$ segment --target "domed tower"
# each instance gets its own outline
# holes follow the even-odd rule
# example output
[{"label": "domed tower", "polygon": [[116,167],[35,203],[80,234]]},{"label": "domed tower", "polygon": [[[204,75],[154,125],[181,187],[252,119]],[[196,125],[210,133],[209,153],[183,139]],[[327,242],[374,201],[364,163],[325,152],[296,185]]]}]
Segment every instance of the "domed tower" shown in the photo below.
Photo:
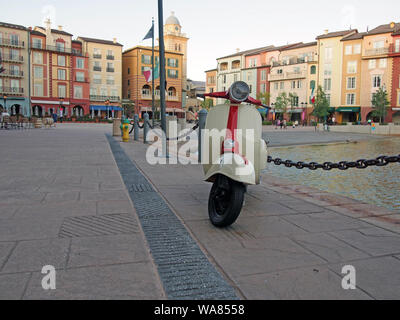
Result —
[{"label": "domed tower", "polygon": [[174,12],[171,12],[171,15],[167,19],[164,26],[164,39],[165,49],[168,51],[178,52],[183,54],[182,78],[183,80],[183,88],[186,88],[187,72],[187,41],[189,40],[184,33],[181,32],[182,27]]}]

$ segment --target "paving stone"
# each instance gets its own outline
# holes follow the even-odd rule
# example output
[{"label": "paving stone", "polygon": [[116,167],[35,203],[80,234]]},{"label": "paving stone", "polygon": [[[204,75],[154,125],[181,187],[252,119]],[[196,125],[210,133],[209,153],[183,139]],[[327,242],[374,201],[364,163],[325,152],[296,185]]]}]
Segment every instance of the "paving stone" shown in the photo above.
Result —
[{"label": "paving stone", "polygon": [[97,201],[97,214],[101,215],[105,214],[124,213],[133,213],[134,209],[130,200],[105,200],[103,201]]},{"label": "paving stone", "polygon": [[328,234],[324,233],[319,233],[293,237],[294,241],[312,252],[320,257],[324,259],[328,262],[338,262],[354,260],[363,258],[370,257],[369,255],[333,237]]},{"label": "paving stone", "polygon": [[73,238],[72,240],[68,266],[69,268],[87,266],[96,266],[136,262],[143,262],[149,259],[147,250],[145,247],[140,233],[136,235],[121,235],[97,237],[79,238]]},{"label": "paving stone", "polygon": [[128,201],[129,199],[125,191],[111,191],[93,192],[89,192],[83,191],[82,193],[81,191],[80,199],[83,200],[104,201],[119,200],[123,200]]},{"label": "paving stone", "polygon": [[11,252],[11,251],[15,246],[15,242],[0,242],[0,271],[1,271],[3,266],[8,258]]},{"label": "paving stone", "polygon": [[395,254],[400,253],[400,237],[398,234],[376,227],[372,227],[363,229],[355,230],[347,230],[343,231],[331,232],[330,234],[339,239],[344,241],[349,244],[363,251],[375,256],[380,255]]},{"label": "paving stone", "polygon": [[24,291],[29,280],[31,276],[30,273],[19,273],[17,274],[0,274],[0,300],[17,300],[22,298]]},{"label": "paving stone", "polygon": [[368,204],[359,203],[357,204],[345,204],[327,207],[327,209],[352,217],[359,218],[364,218],[376,216],[381,216],[394,214],[395,212],[386,208],[378,207]]},{"label": "paving stone", "polygon": [[3,219],[7,219],[13,217],[13,216],[17,210],[22,206],[19,205],[0,205],[0,220]]},{"label": "paving stone", "polygon": [[326,211],[324,208],[310,203],[299,200],[291,200],[293,201],[288,201],[280,202],[282,205],[292,209],[294,212],[299,213],[318,213]]},{"label": "paving stone", "polygon": [[359,289],[353,290],[344,290],[341,286],[342,278],[330,270],[326,267],[316,266],[318,267],[311,267],[301,268],[251,276],[239,277],[236,281],[247,299],[266,300],[351,300],[360,299],[367,300],[372,298]]},{"label": "paving stone", "polygon": [[365,218],[361,219],[361,220],[383,228],[397,233],[400,234],[400,214],[398,213],[396,214],[388,215],[373,217]]},{"label": "paving stone", "polygon": [[70,241],[67,239],[50,239],[48,240],[25,241],[19,242],[4,266],[2,272],[5,273],[14,273],[32,271],[41,271],[43,266],[50,265],[54,266],[56,268],[64,268],[66,263]]},{"label": "paving stone", "polygon": [[[396,300],[400,299],[400,272],[399,274],[400,266],[400,260],[390,257],[380,257],[376,258],[365,259],[357,261],[353,261],[350,265],[354,266],[356,271],[356,285],[367,292],[376,299],[381,300]],[[343,265],[344,264],[336,265],[329,266],[331,270],[340,275]]]},{"label": "paving stone", "polygon": [[341,215],[333,212],[325,211],[326,212],[299,215],[289,216],[282,218],[310,232],[318,232],[340,230],[360,228],[370,227],[370,225],[362,221]]},{"label": "paving stone", "polygon": [[71,300],[98,300],[111,299],[120,300],[124,299],[135,300],[163,299],[161,288],[156,284],[158,283],[152,266],[148,263],[133,263],[128,264],[98,267],[92,267],[62,270],[58,270],[56,274],[56,290],[44,291],[41,286],[43,275],[39,273],[34,273],[27,289],[24,299],[54,299],[58,300],[62,299]]},{"label": "paving stone", "polygon": [[57,192],[47,193],[44,202],[49,203],[55,203],[59,204],[65,202],[75,201],[79,200],[79,192],[77,191],[68,191],[64,192]]}]

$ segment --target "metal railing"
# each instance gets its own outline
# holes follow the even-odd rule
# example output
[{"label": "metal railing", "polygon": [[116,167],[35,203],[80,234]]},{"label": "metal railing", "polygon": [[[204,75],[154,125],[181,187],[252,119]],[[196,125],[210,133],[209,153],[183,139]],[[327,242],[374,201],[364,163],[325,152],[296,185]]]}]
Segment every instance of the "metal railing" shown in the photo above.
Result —
[{"label": "metal railing", "polygon": [[70,48],[61,47],[57,46],[52,46],[48,45],[46,46],[47,50],[61,53],[65,53],[70,54],[72,53],[72,49]]},{"label": "metal railing", "polygon": [[113,101],[120,101],[120,97],[118,96],[111,96],[95,95],[90,95],[90,100],[95,101],[104,101],[108,100]]},{"label": "metal railing", "polygon": [[72,54],[76,56],[84,56],[82,51],[81,50],[73,49],[72,50]]},{"label": "metal railing", "polygon": [[106,83],[108,85],[114,85],[115,83],[115,81],[113,80],[107,80]]},{"label": "metal railing", "polygon": [[365,56],[371,56],[384,55],[389,54],[389,47],[384,47],[386,48],[381,48],[371,49],[365,50]]},{"label": "metal railing", "polygon": [[75,82],[77,82],[88,83],[89,81],[89,79],[87,78],[83,78],[75,77]]},{"label": "metal railing", "polygon": [[24,47],[25,45],[24,41],[15,40],[0,38],[0,46],[5,46],[20,47]]},{"label": "metal railing", "polygon": [[6,70],[8,69],[4,70],[1,74],[0,72],[0,76],[13,77],[23,77],[24,75],[23,71],[15,70]]},{"label": "metal railing", "polygon": [[394,53],[400,53],[400,45],[392,44],[391,44],[389,48],[389,53],[393,54]]},{"label": "metal railing", "polygon": [[94,66],[93,69],[93,71],[102,71],[102,68],[97,66]]},{"label": "metal railing", "polygon": [[114,72],[115,70],[116,69],[112,68],[107,67],[106,71],[109,72]]},{"label": "metal railing", "polygon": [[284,80],[297,79],[306,77],[306,72],[304,71],[300,71],[302,72],[286,72],[279,74],[272,74],[268,75],[268,79],[269,81]]},{"label": "metal railing", "polygon": [[10,94],[23,94],[24,92],[24,88],[10,87],[1,87],[0,85],[0,93],[5,94],[3,93]]},{"label": "metal railing", "polygon": [[115,59],[114,55],[107,55],[106,58],[108,60],[114,60]]},{"label": "metal railing", "polygon": [[93,58],[97,59],[101,59],[102,57],[102,55],[100,54],[93,54]]},{"label": "metal railing", "polygon": [[23,62],[24,60],[23,56],[15,56],[8,54],[4,54],[6,55],[2,55],[1,57],[4,62],[9,62],[7,61],[16,62]]}]

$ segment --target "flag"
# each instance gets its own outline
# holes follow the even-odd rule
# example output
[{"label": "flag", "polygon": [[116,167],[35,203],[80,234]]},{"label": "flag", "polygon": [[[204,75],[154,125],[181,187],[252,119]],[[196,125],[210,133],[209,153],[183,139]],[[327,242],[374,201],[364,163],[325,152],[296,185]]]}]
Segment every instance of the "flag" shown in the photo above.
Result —
[{"label": "flag", "polygon": [[311,94],[311,103],[314,104],[315,102],[315,93],[314,92],[315,88],[313,88]]},{"label": "flag", "polygon": [[150,29],[146,35],[143,39],[142,41],[148,39],[152,39],[154,36],[154,24]]},{"label": "flag", "polygon": [[[149,82],[153,80],[153,78],[152,69],[148,69],[143,71],[143,74],[145,78],[146,82]],[[154,80],[158,78],[159,78],[159,64],[158,62],[155,66],[154,71]]]}]

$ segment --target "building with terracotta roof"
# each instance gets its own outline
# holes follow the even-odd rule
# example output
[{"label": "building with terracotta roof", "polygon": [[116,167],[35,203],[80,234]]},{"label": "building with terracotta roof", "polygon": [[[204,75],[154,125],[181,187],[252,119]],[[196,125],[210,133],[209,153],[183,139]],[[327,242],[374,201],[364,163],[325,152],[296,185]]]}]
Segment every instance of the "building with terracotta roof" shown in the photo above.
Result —
[{"label": "building with terracotta roof", "polygon": [[21,114],[20,115],[30,116],[29,89],[29,56],[28,52],[29,30],[23,26],[2,22],[0,22],[0,70],[0,108],[7,109],[11,115]]}]

